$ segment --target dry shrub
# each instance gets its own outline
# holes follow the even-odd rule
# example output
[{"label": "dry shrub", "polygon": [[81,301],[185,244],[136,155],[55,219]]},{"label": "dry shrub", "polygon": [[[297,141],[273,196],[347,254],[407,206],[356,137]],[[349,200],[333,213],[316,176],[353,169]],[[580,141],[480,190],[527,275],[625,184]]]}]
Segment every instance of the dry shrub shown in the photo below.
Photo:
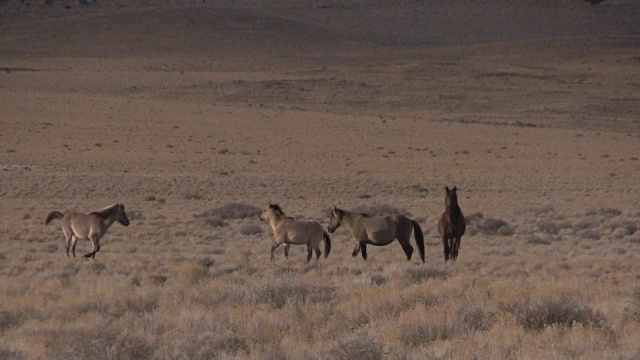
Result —
[{"label": "dry shrub", "polygon": [[557,235],[563,230],[568,229],[573,227],[572,223],[565,221],[543,221],[537,224],[538,230],[543,233],[553,235]]},{"label": "dry shrub", "polygon": [[622,214],[622,211],[612,208],[600,208],[598,209],[591,209],[586,212],[587,217],[588,216],[601,216],[606,218],[610,218],[618,216]]},{"label": "dry shrub", "polygon": [[401,340],[404,345],[412,347],[417,347],[438,340],[450,340],[456,338],[459,332],[455,325],[447,321],[429,321],[418,324],[405,325],[401,327]]},{"label": "dry shrub", "polygon": [[13,350],[4,348],[0,344],[0,359],[10,359],[14,360],[25,359],[27,357],[18,352]]},{"label": "dry shrub", "polygon": [[180,266],[177,270],[177,280],[180,284],[187,285],[193,285],[198,283],[205,278],[208,272],[208,268],[205,266],[194,264],[187,264]]},{"label": "dry shrub", "polygon": [[245,225],[240,228],[240,233],[243,235],[247,236],[251,236],[261,234],[265,231],[259,225],[253,224],[247,224],[249,225]]},{"label": "dry shrub", "polygon": [[551,239],[547,237],[543,238],[536,235],[527,235],[525,238],[525,242],[529,244],[538,245],[549,245],[552,243]]},{"label": "dry shrub", "polygon": [[467,224],[467,230],[469,235],[483,234],[489,236],[512,236],[515,232],[512,226],[505,221],[500,219],[489,218],[485,218],[482,213],[476,212],[465,217]]},{"label": "dry shrub", "polygon": [[576,323],[597,328],[606,328],[606,321],[601,313],[586,306],[580,306],[573,298],[566,296],[546,298],[530,303],[528,302],[508,305],[503,305],[503,309],[516,316],[518,324],[527,330],[541,330],[552,325],[557,325],[570,327]]},{"label": "dry shrub", "polygon": [[640,323],[640,287],[635,290],[635,291],[632,297],[632,299],[629,306],[625,308],[626,313],[628,314],[630,318],[636,322]]},{"label": "dry shrub", "polygon": [[195,218],[201,220],[204,224],[214,228],[217,227],[222,227],[226,226],[226,224],[223,219],[216,215],[208,214],[210,213],[205,212],[205,213],[194,215]]},{"label": "dry shrub", "polygon": [[18,310],[10,311],[2,310],[4,311],[0,311],[0,334],[9,329],[17,326],[21,324],[23,320],[23,312]]},{"label": "dry shrub", "polygon": [[443,280],[449,277],[449,272],[435,268],[415,267],[410,267],[406,269],[406,272],[409,276],[412,283],[418,284],[430,279]]},{"label": "dry shrub", "polygon": [[147,282],[153,286],[160,286],[164,284],[167,280],[167,276],[160,274],[152,274],[147,277]]},{"label": "dry shrub", "polygon": [[223,220],[227,220],[249,218],[257,218],[261,211],[260,209],[254,206],[245,204],[232,202],[202,213],[198,215],[195,215],[195,217],[217,217]]},{"label": "dry shrub", "polygon": [[254,304],[269,304],[280,309],[288,304],[293,305],[302,305],[306,303],[329,302],[336,298],[336,288],[332,286],[325,286],[309,284],[305,284],[292,282],[275,282],[270,284],[266,284],[258,287],[252,287],[248,296],[249,303]]},{"label": "dry shrub", "polygon": [[383,350],[382,346],[379,342],[365,334],[361,334],[353,338],[343,341],[332,347],[326,359],[347,360],[355,359],[364,360],[376,360],[384,358]]},{"label": "dry shrub", "polygon": [[485,311],[480,308],[474,308],[465,314],[463,318],[463,322],[467,333],[472,332],[483,331],[487,331],[492,327],[496,320],[495,313]]},{"label": "dry shrub", "polygon": [[70,329],[52,328],[35,331],[42,337],[52,339],[48,348],[48,358],[53,359],[135,359],[152,358],[155,346],[146,341],[142,336],[129,332],[118,325],[109,323],[95,324],[87,323],[87,327],[78,327]]}]

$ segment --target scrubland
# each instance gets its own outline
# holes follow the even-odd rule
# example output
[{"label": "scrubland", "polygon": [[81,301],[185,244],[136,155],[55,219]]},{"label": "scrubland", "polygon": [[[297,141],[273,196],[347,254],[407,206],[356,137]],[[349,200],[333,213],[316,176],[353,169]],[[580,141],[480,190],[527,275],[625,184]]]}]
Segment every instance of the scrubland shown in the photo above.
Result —
[{"label": "scrubland", "polygon": [[[640,146],[637,2],[611,0],[595,6],[583,1],[472,1],[394,2],[242,1],[215,4],[192,1],[82,1],[0,2],[0,358],[6,359],[620,359],[640,359]],[[351,258],[353,243],[342,227],[334,235],[331,256],[305,263],[305,247],[292,246],[287,260],[281,247],[270,262],[271,230],[257,215],[272,200],[294,218],[318,220],[325,228],[333,205],[371,214],[403,213],[419,221],[426,237],[426,263],[407,261],[398,243],[368,249],[370,259]],[[43,226],[49,210],[93,212],[118,201],[125,203],[131,226],[113,225],[105,235],[95,259],[66,257],[59,223]],[[436,226],[444,205],[444,186],[455,186],[468,224],[457,263],[444,263]],[[91,244],[80,241],[77,254],[84,254]]]}]

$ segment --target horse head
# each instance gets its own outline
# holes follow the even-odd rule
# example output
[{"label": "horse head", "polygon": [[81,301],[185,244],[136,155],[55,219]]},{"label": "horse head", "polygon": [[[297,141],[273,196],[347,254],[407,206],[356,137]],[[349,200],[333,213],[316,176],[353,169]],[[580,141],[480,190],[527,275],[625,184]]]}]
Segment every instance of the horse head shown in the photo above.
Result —
[{"label": "horse head", "polygon": [[330,222],[327,229],[329,233],[334,233],[341,224],[342,220],[343,217],[345,213],[344,210],[340,209],[336,206],[332,211],[330,219]]}]

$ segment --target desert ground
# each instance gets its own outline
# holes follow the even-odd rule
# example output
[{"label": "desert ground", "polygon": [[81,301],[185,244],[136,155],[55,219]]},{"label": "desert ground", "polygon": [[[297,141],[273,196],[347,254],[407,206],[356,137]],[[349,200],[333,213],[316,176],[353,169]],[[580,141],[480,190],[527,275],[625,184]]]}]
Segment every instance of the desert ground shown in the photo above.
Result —
[{"label": "desert ground", "polygon": [[[610,0],[596,5],[582,0],[323,1],[247,1],[0,0],[0,359],[640,359],[640,15],[640,1]],[[426,262],[406,259],[399,244],[368,248],[369,260],[351,256],[354,241],[343,227],[333,233],[330,257],[306,262],[306,247],[293,245],[288,259],[280,246],[271,262],[272,230],[257,217],[269,202],[278,202],[289,217],[319,221],[325,228],[334,205],[372,215],[402,212],[421,225],[426,241]],[[114,224],[105,235],[95,259],[84,259],[91,243],[80,240],[76,257],[67,257],[59,221],[43,225],[50,210],[93,212],[117,202],[124,203],[131,225]],[[457,261],[444,263],[437,223],[444,206],[445,186],[455,187],[468,224]]]}]

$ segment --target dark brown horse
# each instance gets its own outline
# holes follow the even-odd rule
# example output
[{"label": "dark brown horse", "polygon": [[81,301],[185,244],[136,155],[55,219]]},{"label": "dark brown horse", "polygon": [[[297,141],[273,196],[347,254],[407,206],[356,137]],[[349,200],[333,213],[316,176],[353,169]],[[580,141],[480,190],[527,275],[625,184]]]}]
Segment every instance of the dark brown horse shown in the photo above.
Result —
[{"label": "dark brown horse", "polygon": [[444,259],[446,263],[449,259],[456,260],[458,255],[461,239],[465,232],[466,227],[465,220],[457,200],[457,187],[455,187],[451,190],[447,187],[445,187],[446,193],[445,201],[446,209],[440,219],[438,226],[438,231],[442,238],[444,253]]}]

